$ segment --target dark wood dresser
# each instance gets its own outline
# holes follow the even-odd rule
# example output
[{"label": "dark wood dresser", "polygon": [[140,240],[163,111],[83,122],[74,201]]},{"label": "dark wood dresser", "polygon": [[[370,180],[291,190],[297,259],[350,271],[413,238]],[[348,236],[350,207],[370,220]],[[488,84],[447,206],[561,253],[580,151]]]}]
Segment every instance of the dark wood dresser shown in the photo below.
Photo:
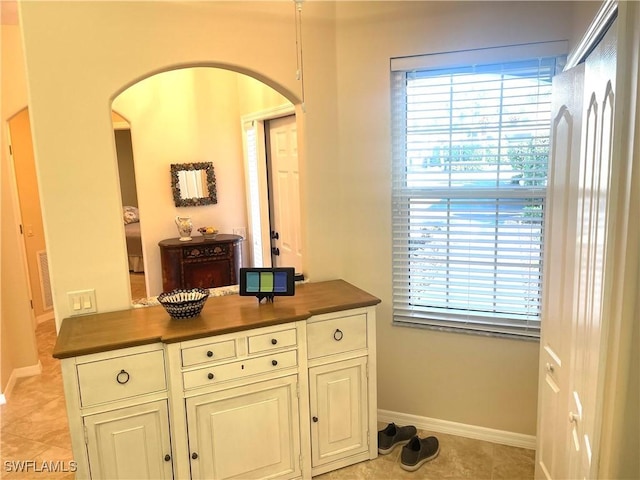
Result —
[{"label": "dark wood dresser", "polygon": [[192,288],[196,287],[209,288],[238,284],[239,269],[242,264],[241,253],[241,246],[242,236],[227,234],[218,234],[215,239],[208,239],[201,236],[194,236],[191,241],[181,241],[177,238],[166,239],[159,242],[162,268],[163,291],[167,292],[179,288]]}]

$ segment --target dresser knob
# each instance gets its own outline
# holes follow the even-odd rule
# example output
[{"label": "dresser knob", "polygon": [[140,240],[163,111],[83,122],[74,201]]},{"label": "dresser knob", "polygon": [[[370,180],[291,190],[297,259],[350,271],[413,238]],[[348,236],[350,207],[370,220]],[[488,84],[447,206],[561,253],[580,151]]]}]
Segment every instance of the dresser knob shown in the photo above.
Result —
[{"label": "dresser knob", "polygon": [[344,336],[343,332],[339,329],[336,329],[336,330],[333,335],[334,340],[338,341],[342,340],[343,336]]},{"label": "dresser knob", "polygon": [[116,378],[117,382],[122,385],[126,384],[129,381],[130,377],[129,373],[123,369],[117,374]]},{"label": "dresser knob", "polygon": [[165,461],[168,462],[171,460],[171,456],[168,454],[166,454],[164,458]]},{"label": "dresser knob", "polygon": [[210,380],[214,379],[214,374],[212,373],[208,373],[207,378],[208,376],[209,381]]},{"label": "dresser knob", "polygon": [[273,345],[276,345],[278,343],[277,339],[273,338],[271,341],[272,346]]},{"label": "dresser knob", "polygon": [[277,360],[272,360],[272,364],[273,366],[277,366],[278,363]]},{"label": "dresser knob", "polygon": [[209,350],[209,352],[208,350],[206,354],[207,356],[208,357],[213,357],[214,355],[214,353],[213,352]]},{"label": "dresser knob", "polygon": [[195,460],[196,459],[198,458],[198,455],[195,451],[193,454],[192,452],[191,458]]}]

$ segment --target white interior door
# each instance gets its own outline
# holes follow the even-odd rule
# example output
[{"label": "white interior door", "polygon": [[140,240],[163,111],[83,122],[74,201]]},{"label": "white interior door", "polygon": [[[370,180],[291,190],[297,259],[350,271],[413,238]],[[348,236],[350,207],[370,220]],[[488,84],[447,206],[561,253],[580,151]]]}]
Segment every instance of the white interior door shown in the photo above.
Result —
[{"label": "white interior door", "polygon": [[567,479],[567,447],[569,443],[569,425],[567,418],[569,399],[569,379],[573,326],[572,322],[574,290],[575,245],[577,217],[577,184],[579,172],[584,73],[584,64],[554,77],[553,82],[553,96],[548,188],[545,236],[544,282],[540,363],[538,434],[539,440],[536,452],[536,479]]},{"label": "white interior door", "polygon": [[299,177],[296,116],[292,115],[269,121],[268,127],[270,175],[272,248],[272,259],[274,267],[294,267],[296,272],[302,272],[302,241],[301,237]]},{"label": "white interior door", "polygon": [[612,233],[616,227],[608,221],[613,215],[611,188],[612,148],[616,78],[617,27],[615,22],[585,62],[585,91],[583,109],[582,146],[578,184],[578,218],[576,244],[577,250],[575,270],[575,306],[572,320],[574,325],[570,385],[570,411],[568,417],[571,424],[571,439],[569,451],[569,478],[595,478],[597,474],[597,458],[600,425],[599,420],[601,411],[600,400],[605,368],[603,339],[607,324],[606,311],[606,277],[610,259],[607,254]]}]

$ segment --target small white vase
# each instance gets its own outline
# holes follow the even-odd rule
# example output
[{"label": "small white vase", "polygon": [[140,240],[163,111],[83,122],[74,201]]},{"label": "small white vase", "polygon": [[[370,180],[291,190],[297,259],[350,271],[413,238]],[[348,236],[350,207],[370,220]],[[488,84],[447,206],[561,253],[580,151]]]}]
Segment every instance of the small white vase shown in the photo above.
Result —
[{"label": "small white vase", "polygon": [[176,216],[175,220],[178,230],[180,236],[179,241],[188,241],[192,240],[191,235],[190,237],[193,227],[193,225],[190,217],[186,217]]}]

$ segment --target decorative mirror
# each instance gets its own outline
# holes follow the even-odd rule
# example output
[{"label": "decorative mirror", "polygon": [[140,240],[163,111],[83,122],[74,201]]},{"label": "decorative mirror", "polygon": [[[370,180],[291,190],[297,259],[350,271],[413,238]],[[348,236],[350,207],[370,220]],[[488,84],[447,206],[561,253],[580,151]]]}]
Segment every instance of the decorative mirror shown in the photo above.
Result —
[{"label": "decorative mirror", "polygon": [[201,162],[197,163],[171,164],[171,183],[175,207],[198,206],[216,204],[217,200],[216,183],[213,164],[212,162]]}]

